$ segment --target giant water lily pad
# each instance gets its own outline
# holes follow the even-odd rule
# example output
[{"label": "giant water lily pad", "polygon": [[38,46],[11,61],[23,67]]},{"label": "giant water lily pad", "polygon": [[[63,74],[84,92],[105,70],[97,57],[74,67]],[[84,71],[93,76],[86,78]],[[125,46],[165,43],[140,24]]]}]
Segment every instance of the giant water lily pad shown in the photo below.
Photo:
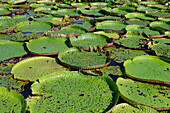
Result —
[{"label": "giant water lily pad", "polygon": [[68,39],[61,37],[57,37],[53,36],[55,37],[42,37],[35,39],[29,40],[29,42],[26,42],[26,46],[27,46],[29,51],[33,54],[48,55],[52,55],[57,54],[61,51],[70,47],[68,46],[70,45]]},{"label": "giant water lily pad", "polygon": [[22,91],[23,89],[23,87],[21,86],[24,86],[12,78],[14,76],[12,75],[0,75],[0,87],[6,87],[8,91],[9,90],[14,90],[14,89],[18,91]]},{"label": "giant water lily pad", "polygon": [[107,111],[115,105],[118,99],[118,93],[116,84],[111,80],[111,79],[98,76],[95,76],[85,75],[76,71],[71,71],[73,72],[57,72],[43,77],[39,79],[39,82],[35,82],[32,86],[31,88],[33,92],[31,93],[36,94],[43,94],[43,96],[39,96],[28,98],[27,101],[29,107],[29,111],[32,112],[69,112],[67,113],[76,112],[97,112],[101,113]]},{"label": "giant water lily pad", "polygon": [[151,84],[145,83],[140,82],[129,79],[118,78],[117,83],[116,83],[120,92],[121,97],[128,102],[135,105],[138,104],[140,104],[151,107],[157,110],[168,110],[170,109],[169,96],[170,92],[170,88],[165,86]]},{"label": "giant water lily pad", "polygon": [[51,14],[56,15],[58,15],[65,16],[66,14],[70,16],[79,16],[78,10],[72,9],[59,9],[56,11],[52,11]]},{"label": "giant water lily pad", "polygon": [[129,25],[138,25],[142,27],[147,27],[148,26],[150,22],[148,21],[143,21],[139,19],[132,19],[125,22]]},{"label": "giant water lily pad", "polygon": [[142,27],[139,25],[127,25],[126,28],[127,31],[132,31],[139,32],[143,32],[147,35],[151,36],[154,35],[160,35],[159,31],[152,30],[148,27]]},{"label": "giant water lily pad", "polygon": [[34,81],[38,79],[38,78],[48,74],[53,73],[57,71],[65,70],[67,69],[57,63],[56,59],[55,58],[45,57],[31,57],[33,58],[26,59],[18,63],[12,68],[11,73],[15,74],[14,75],[14,78],[18,78],[18,79]]},{"label": "giant water lily pad", "polygon": [[7,40],[0,40],[0,61],[1,61],[15,57],[18,57],[23,55],[27,53],[25,50],[23,45],[25,44],[21,42],[5,41]]},{"label": "giant water lily pad", "polygon": [[101,34],[113,39],[118,38],[119,38],[119,34],[115,32],[106,32],[102,31],[98,31],[96,32],[92,32],[96,34]]},{"label": "giant water lily pad", "polygon": [[129,13],[124,16],[128,19],[131,18],[139,18],[145,20],[153,20],[155,18],[144,15],[146,14],[140,13]]},{"label": "giant water lily pad", "polygon": [[105,11],[105,12],[110,14],[113,15],[121,16],[126,14],[128,13],[130,13],[125,10],[123,10],[119,8],[112,8],[114,9],[108,8],[103,8],[101,9]]},{"label": "giant water lily pad", "polygon": [[101,53],[89,52],[81,51],[80,53],[80,50],[76,48],[68,48],[70,49],[66,49],[58,54],[58,59],[59,57],[60,62],[69,67],[77,69],[91,69],[104,67],[108,65],[109,65],[110,62],[107,56],[105,55],[107,54]]},{"label": "giant water lily pad", "polygon": [[124,22],[120,21],[102,21],[104,22],[100,22],[96,25],[96,29],[105,30],[121,31],[120,32],[122,31],[122,33],[124,28],[125,30],[126,24]]},{"label": "giant water lily pad", "polygon": [[156,44],[152,46],[151,45],[152,50],[154,50],[156,54],[156,55],[165,57],[170,58],[170,45],[162,44]]},{"label": "giant water lily pad", "polygon": [[82,9],[80,10],[83,15],[94,16],[104,16],[101,12],[100,14],[100,9],[94,8],[90,8],[90,10]]},{"label": "giant water lily pad", "polygon": [[155,21],[155,22],[150,23],[150,26],[154,28],[160,28],[166,30],[170,30],[170,25],[164,22],[159,21]]},{"label": "giant water lily pad", "polygon": [[74,37],[70,37],[70,40],[72,45],[78,47],[87,47],[94,46],[105,45],[109,44],[107,43],[111,41],[110,40],[107,36],[91,33],[86,33],[85,34],[81,34],[81,35],[77,37],[79,38]]},{"label": "giant water lily pad", "polygon": [[21,22],[18,24],[16,29],[15,30],[15,31],[28,32],[43,32],[48,31],[53,28],[53,24],[49,22],[41,21],[34,21],[32,22]]},{"label": "giant water lily pad", "polygon": [[64,27],[60,30],[47,32],[48,36],[50,34],[61,34],[68,35],[74,33],[85,33],[88,31],[80,26],[66,26],[68,27]]},{"label": "giant water lily pad", "polygon": [[133,59],[134,57],[144,55],[148,55],[148,53],[146,51],[142,50],[134,50],[121,48],[111,47],[107,47],[109,48],[105,48],[105,50],[111,52],[110,58],[119,63],[125,62],[125,61],[129,59]]},{"label": "giant water lily pad", "polygon": [[12,31],[16,28],[17,22],[13,20],[7,19],[2,19],[4,20],[0,20],[0,33],[7,33]]},{"label": "giant water lily pad", "polygon": [[0,40],[5,40],[18,41],[24,41],[34,38],[38,38],[36,37],[42,36],[42,34],[36,33],[27,33],[25,34],[21,32],[16,32],[18,33],[6,34],[0,34]]},{"label": "giant water lily pad", "polygon": [[122,17],[112,16],[103,16],[105,17],[101,17],[95,18],[95,20],[100,21],[108,20],[112,20],[116,21],[117,19],[117,21],[122,19],[120,18]]},{"label": "giant water lily pad", "polygon": [[143,46],[141,45],[140,44],[140,40],[145,39],[146,39],[146,38],[140,35],[126,35],[126,37],[120,38],[121,39],[114,41],[119,45],[120,45],[130,48],[137,48],[135,49],[140,48]]},{"label": "giant water lily pad", "polygon": [[159,113],[159,112],[149,107],[144,106],[140,105],[133,106],[127,103],[123,103],[116,105],[113,109],[111,113],[133,113],[131,112],[136,113]]},{"label": "giant water lily pad", "polygon": [[89,4],[93,7],[103,7],[107,6],[107,3],[103,2],[92,2]]},{"label": "giant water lily pad", "polygon": [[169,72],[170,66],[170,61],[167,62],[166,59],[160,58],[162,57],[152,56],[137,56],[132,60],[128,60],[124,62],[125,71],[127,75],[128,76],[132,78],[137,79],[143,81],[153,82],[166,84],[170,84],[170,70]]},{"label": "giant water lily pad", "polygon": [[0,107],[0,111],[3,113],[8,112],[21,113],[25,113],[26,104],[24,100],[24,97],[16,92],[17,91],[12,90],[8,91],[5,87],[0,87],[0,104],[1,102]]}]

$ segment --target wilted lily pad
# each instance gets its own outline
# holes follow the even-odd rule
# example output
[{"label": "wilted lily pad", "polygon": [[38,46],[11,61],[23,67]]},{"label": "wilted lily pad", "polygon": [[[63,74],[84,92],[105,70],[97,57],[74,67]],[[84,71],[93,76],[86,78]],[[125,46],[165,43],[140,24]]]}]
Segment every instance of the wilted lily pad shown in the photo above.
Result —
[{"label": "wilted lily pad", "polygon": [[57,71],[65,70],[67,69],[57,63],[55,58],[45,57],[34,57],[32,58],[26,59],[16,64],[12,69],[11,73],[15,74],[14,75],[14,78],[18,78],[18,79],[34,81],[38,79],[40,77],[44,76],[48,74],[53,73]]},{"label": "wilted lily pad", "polygon": [[81,35],[77,37],[79,38],[74,37],[70,37],[71,44],[74,46],[79,47],[88,47],[92,46],[107,45],[110,41],[110,40],[107,36],[91,33],[86,33],[85,34],[81,34]]},{"label": "wilted lily pad", "polygon": [[153,82],[166,84],[170,84],[170,70],[169,72],[170,66],[170,61],[167,62],[167,60],[160,57],[154,56],[137,56],[132,60],[128,60],[124,62],[125,71],[127,75],[128,76],[135,79],[143,81]]},{"label": "wilted lily pad", "polygon": [[69,48],[70,44],[68,40],[68,39],[61,37],[57,37],[53,36],[55,37],[41,37],[36,39],[32,39],[28,41],[30,42],[26,42],[26,46],[27,46],[29,51],[33,54],[46,55],[52,55],[57,54],[61,51],[65,49]]},{"label": "wilted lily pad", "polygon": [[16,30],[15,28],[16,33],[17,31],[26,32],[43,32],[48,31],[53,28],[53,24],[49,22],[41,21],[35,21],[31,22],[21,22],[18,24]]},{"label": "wilted lily pad", "polygon": [[0,61],[1,61],[15,57],[18,57],[23,55],[27,53],[25,50],[23,45],[25,44],[21,42],[5,41],[7,40],[0,40]]},{"label": "wilted lily pad", "polygon": [[169,110],[170,108],[169,100],[170,88],[165,86],[151,84],[145,83],[134,81],[130,79],[128,79],[118,78],[117,83],[116,83],[118,87],[121,97],[128,102],[135,105],[138,104],[140,104],[151,107],[157,110]]},{"label": "wilted lily pad", "polygon": [[123,103],[116,105],[113,109],[111,113],[133,113],[131,112],[136,113],[159,113],[159,112],[149,107],[144,106],[140,105],[133,106],[127,103]]},{"label": "wilted lily pad", "polygon": [[92,69],[104,67],[108,65],[109,65],[110,62],[107,56],[105,56],[107,55],[103,53],[87,52],[78,50],[80,49],[74,48],[68,48],[70,49],[66,49],[58,54],[58,59],[59,57],[60,62],[69,67],[77,69]]},{"label": "wilted lily pad", "polygon": [[57,72],[43,77],[39,79],[39,82],[35,82],[32,86],[31,88],[33,92],[31,93],[36,94],[42,94],[44,95],[40,97],[36,96],[36,97],[32,96],[32,97],[27,99],[27,102],[29,107],[29,111],[34,112],[69,112],[67,113],[76,112],[106,112],[116,104],[118,97],[118,93],[116,85],[111,79],[103,77],[97,76],[95,76],[85,75],[76,71],[71,71],[73,72]]},{"label": "wilted lily pad", "polygon": [[134,57],[144,55],[148,55],[148,53],[146,51],[142,50],[134,50],[121,48],[111,47],[107,48],[105,48],[105,50],[111,52],[110,58],[119,63],[121,63],[129,59],[133,59]]},{"label": "wilted lily pad", "polygon": [[3,113],[8,112],[21,113],[25,113],[26,104],[24,100],[24,97],[16,92],[17,91],[12,90],[8,91],[5,87],[0,87],[0,104],[1,102],[0,107],[0,111]]}]

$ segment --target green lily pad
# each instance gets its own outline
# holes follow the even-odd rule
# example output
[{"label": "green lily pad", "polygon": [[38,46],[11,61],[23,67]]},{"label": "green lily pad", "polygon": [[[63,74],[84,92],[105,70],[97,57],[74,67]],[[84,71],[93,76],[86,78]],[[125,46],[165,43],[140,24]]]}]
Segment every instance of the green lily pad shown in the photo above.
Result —
[{"label": "green lily pad", "polygon": [[43,32],[48,31],[53,28],[53,24],[49,22],[41,21],[35,21],[31,22],[21,22],[18,24],[16,30],[15,28],[16,33],[17,31],[26,32]]},{"label": "green lily pad", "polygon": [[10,41],[0,40],[0,61],[5,61],[3,60],[9,59],[14,57],[18,57],[23,55],[27,53],[25,50],[23,44],[25,43],[20,42],[16,42]]},{"label": "green lily pad", "polygon": [[68,35],[72,33],[86,33],[87,31],[87,30],[79,26],[66,26],[68,27],[64,27],[60,30],[47,32],[47,36],[49,34],[63,34]]},{"label": "green lily pad", "polygon": [[43,94],[43,96],[31,96],[33,97],[27,99],[27,102],[29,107],[29,111],[34,112],[66,112],[70,113],[77,112],[96,112],[100,113],[108,111],[111,108],[115,105],[118,99],[118,93],[116,85],[111,79],[98,76],[95,76],[85,75],[76,71],[71,71],[73,72],[57,72],[43,77],[39,79],[39,82],[35,82],[31,87],[33,95],[34,94]]},{"label": "green lily pad", "polygon": [[65,49],[69,48],[70,44],[68,40],[68,39],[61,37],[39,37],[41,38],[33,39],[29,40],[29,42],[26,42],[26,45],[28,49],[32,54],[47,55],[51,55],[58,54],[59,52],[64,50]]},{"label": "green lily pad", "polygon": [[100,22],[96,25],[96,29],[104,30],[108,30],[119,31],[123,31],[124,28],[125,30],[126,24],[124,22],[120,21],[102,21],[104,22]]},{"label": "green lily pad", "polygon": [[12,31],[16,28],[17,22],[13,20],[6,19],[4,20],[0,20],[0,33],[7,33]]},{"label": "green lily pad", "polygon": [[148,27],[142,27],[139,25],[127,25],[126,28],[127,31],[142,32],[143,32],[147,35],[160,35],[159,31],[152,30]]},{"label": "green lily pad", "polygon": [[134,57],[144,55],[148,55],[148,53],[146,51],[142,50],[134,50],[121,48],[109,47],[107,48],[105,48],[105,50],[111,52],[110,58],[119,63],[125,62],[125,61],[129,59],[133,59]]},{"label": "green lily pad", "polygon": [[104,16],[101,12],[100,14],[100,9],[95,8],[91,8],[89,9],[91,10],[81,9],[80,10],[83,15],[90,16]]},{"label": "green lily pad", "polygon": [[112,20],[116,21],[121,20],[121,17],[113,16],[103,16],[105,17],[101,17],[95,18],[95,20],[100,21],[108,20]]},{"label": "green lily pad", "polygon": [[154,52],[155,50],[155,52],[157,56],[161,56],[165,57],[170,58],[170,45],[162,44],[156,44],[152,46],[151,47]]},{"label": "green lily pad", "polygon": [[26,34],[19,32],[15,33],[9,34],[0,34],[0,40],[5,40],[18,41],[23,41],[28,40],[34,38],[38,38],[36,37],[42,36],[42,34],[36,33],[26,33]]},{"label": "green lily pad", "polygon": [[103,11],[112,15],[122,16],[127,14],[130,13],[125,10],[118,8],[112,8],[114,9],[108,8],[102,8],[102,10],[105,10]]},{"label": "green lily pad", "polygon": [[0,103],[1,101],[0,107],[0,111],[3,113],[8,112],[21,113],[25,113],[26,104],[24,100],[24,97],[16,92],[17,91],[11,90],[10,89],[10,93],[5,87],[0,87]]},{"label": "green lily pad", "polygon": [[153,12],[146,12],[147,15],[150,15],[156,17],[165,17],[163,16],[167,17],[165,16],[170,16],[170,13],[165,11],[159,11],[161,12],[155,11]]},{"label": "green lily pad", "polygon": [[139,104],[140,104],[151,107],[157,110],[169,110],[170,108],[169,100],[170,88],[166,86],[157,85],[145,83],[140,82],[129,79],[118,78],[117,82],[116,83],[118,87],[120,94],[121,97],[128,102],[134,105]]},{"label": "green lily pad", "polygon": [[147,27],[148,26],[150,22],[148,21],[143,21],[139,19],[132,19],[125,22],[129,25],[138,25],[142,27]]},{"label": "green lily pad", "polygon": [[45,57],[31,57],[33,58],[26,59],[22,61],[21,61],[14,66],[10,72],[14,74],[14,78],[18,78],[18,79],[34,81],[38,79],[40,77],[44,76],[48,74],[53,73],[57,71],[63,71],[67,69],[57,63],[55,58]]},{"label": "green lily pad", "polygon": [[126,75],[132,78],[143,81],[153,82],[166,84],[170,84],[170,70],[169,72],[170,66],[170,61],[167,62],[166,60],[160,57],[154,56],[138,56],[133,59],[134,60],[129,60],[125,61],[123,65],[124,65],[125,69]]},{"label": "green lily pad", "polygon": [[153,20],[155,18],[144,15],[146,14],[140,13],[129,13],[124,16],[128,19],[131,18],[138,18],[146,20]]},{"label": "green lily pad", "polygon": [[95,7],[103,7],[107,6],[108,3],[102,2],[92,2],[91,1],[90,6]]},{"label": "green lily pad", "polygon": [[58,57],[61,63],[69,67],[77,69],[92,69],[104,67],[108,65],[109,65],[110,62],[107,56],[105,55],[107,54],[101,53],[89,52],[81,51],[80,53],[80,50],[76,48],[68,48],[70,49],[66,49],[58,54]]},{"label": "green lily pad", "polygon": [[28,20],[29,18],[23,15],[17,15],[13,17],[13,21],[14,20],[18,22],[30,21]]},{"label": "green lily pad", "polygon": [[143,1],[139,3],[142,3],[140,4],[148,5],[159,4],[159,2],[155,1]]},{"label": "green lily pad", "polygon": [[110,41],[110,40],[107,36],[91,33],[86,33],[85,34],[81,34],[81,35],[77,37],[79,38],[74,37],[70,37],[71,44],[74,46],[79,47],[88,47],[92,46],[107,45]]},{"label": "green lily pad", "polygon": [[166,36],[170,37],[170,31],[166,31],[165,33],[165,37]]},{"label": "green lily pad", "polygon": [[164,5],[158,4],[151,4],[146,6],[159,9],[168,9],[168,7]]},{"label": "green lily pad", "polygon": [[158,28],[166,30],[170,30],[170,25],[164,22],[159,21],[155,21],[155,22],[150,23],[150,26],[154,28]]},{"label": "green lily pad", "polygon": [[137,10],[140,11],[144,12],[148,11],[149,12],[159,10],[154,8],[148,7],[144,7],[146,6],[142,7],[138,7]]},{"label": "green lily pad", "polygon": [[80,7],[78,8],[83,7],[89,7],[89,3],[71,3],[71,6],[76,7]]},{"label": "green lily pad", "polygon": [[18,84],[20,83],[18,82],[12,78],[14,76],[12,75],[2,75],[4,76],[0,75],[0,87],[6,87],[8,91],[9,90],[13,90],[22,91],[23,89],[23,85],[22,84]]},{"label": "green lily pad", "polygon": [[52,11],[51,14],[55,15],[59,15],[63,16],[67,15],[72,16],[79,16],[78,10],[72,9],[59,9],[56,11]]},{"label": "green lily pad", "polygon": [[127,103],[122,103],[117,105],[113,108],[113,109],[111,113],[133,113],[131,112],[136,113],[159,113],[159,112],[149,107],[143,106],[144,105],[139,105],[133,106]]},{"label": "green lily pad", "polygon": [[3,73],[8,73],[6,74],[10,73],[14,65],[15,64],[9,63],[5,64],[7,65],[0,65],[0,73],[5,74]]},{"label": "green lily pad", "polygon": [[6,8],[1,8],[0,6],[0,15],[3,16],[1,15],[6,15],[10,14],[10,10],[9,12]]},{"label": "green lily pad", "polygon": [[140,35],[125,35],[127,36],[119,39],[120,40],[115,40],[115,42],[119,45],[121,45],[125,47],[132,48],[137,48],[135,49],[140,48],[144,46],[140,45],[141,40],[140,42],[140,40],[144,39],[148,39]]},{"label": "green lily pad", "polygon": [[158,43],[165,44],[170,44],[170,39],[166,38],[159,38],[155,39],[152,39],[153,41]]},{"label": "green lily pad", "polygon": [[170,16],[166,17],[159,17],[158,20],[166,22],[169,22],[170,20]]},{"label": "green lily pad", "polygon": [[103,76],[108,77],[109,75],[114,76],[123,76],[124,74],[123,66],[107,66],[109,67],[105,67],[97,70],[100,71],[101,71]]},{"label": "green lily pad", "polygon": [[110,32],[99,31],[95,32],[92,32],[96,34],[101,34],[107,36],[107,37],[115,39],[115,38],[119,38],[119,34],[115,32],[111,32],[110,34]]}]

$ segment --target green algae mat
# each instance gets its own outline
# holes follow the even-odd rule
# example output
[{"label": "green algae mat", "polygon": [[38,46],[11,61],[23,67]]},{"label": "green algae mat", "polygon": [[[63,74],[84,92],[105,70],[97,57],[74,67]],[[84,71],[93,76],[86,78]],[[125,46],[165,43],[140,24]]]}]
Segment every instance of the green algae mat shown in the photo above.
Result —
[{"label": "green algae mat", "polygon": [[150,1],[132,0],[96,0],[89,1],[85,0],[19,0],[0,0],[0,99],[0,112],[5,113],[48,113],[52,112],[77,113],[132,113],[169,113],[170,107],[169,97],[170,77],[170,14],[169,10],[170,8],[168,0],[154,0]]}]

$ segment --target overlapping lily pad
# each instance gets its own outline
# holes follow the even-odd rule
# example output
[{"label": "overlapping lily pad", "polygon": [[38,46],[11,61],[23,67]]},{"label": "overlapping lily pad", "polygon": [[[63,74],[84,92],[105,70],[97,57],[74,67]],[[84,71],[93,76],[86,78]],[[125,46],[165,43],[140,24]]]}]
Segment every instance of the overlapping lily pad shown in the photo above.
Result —
[{"label": "overlapping lily pad", "polygon": [[11,73],[15,74],[14,75],[14,78],[25,80],[35,81],[36,80],[40,77],[44,76],[48,74],[53,73],[57,71],[62,71],[67,69],[65,68],[57,63],[57,62],[55,58],[45,57],[33,57],[28,59],[27,59],[20,62],[15,65],[12,69]]},{"label": "overlapping lily pad", "polygon": [[106,54],[102,53],[94,52],[90,52],[80,51],[79,49],[75,48],[68,48],[70,49],[66,49],[58,54],[58,57],[61,63],[71,68],[80,69],[92,69],[104,67],[108,65],[109,65],[110,61],[107,56]]},{"label": "overlapping lily pad", "polygon": [[26,32],[43,32],[51,30],[53,28],[53,24],[49,22],[41,21],[35,21],[31,22],[21,22],[18,24],[16,30],[15,28],[16,33],[17,31]]},{"label": "overlapping lily pad", "polygon": [[115,105],[118,99],[118,94],[117,87],[113,81],[111,79],[98,76],[82,75],[84,74],[74,71],[70,72],[57,72],[43,77],[39,79],[39,82],[35,82],[32,86],[31,88],[33,92],[31,93],[36,94],[43,94],[43,96],[32,97],[27,99],[27,102],[29,107],[29,111],[34,112],[105,112],[107,111]]},{"label": "overlapping lily pad", "polygon": [[0,107],[0,111],[5,113],[6,112],[10,112],[21,113],[25,113],[26,103],[24,100],[24,97],[16,92],[17,91],[12,90],[8,91],[5,87],[0,87],[0,103],[1,101]]},{"label": "overlapping lily pad", "polygon": [[27,53],[25,50],[23,45],[25,44],[21,42],[5,41],[7,40],[0,40],[0,61],[1,61],[15,57],[18,57],[23,55]]},{"label": "overlapping lily pad", "polygon": [[169,84],[170,86],[170,70],[169,72],[170,66],[170,61],[166,60],[166,59],[156,56],[137,56],[132,60],[128,60],[124,62],[124,64],[126,75],[132,78],[143,81],[153,82],[165,84]]},{"label": "overlapping lily pad", "polygon": [[30,53],[31,52],[32,54],[41,55],[54,55],[59,53],[59,52],[64,50],[65,49],[69,48],[70,44],[68,40],[68,39],[61,37],[57,37],[53,36],[55,37],[41,37],[36,39],[32,39],[28,41],[30,42],[26,42],[26,45]]},{"label": "overlapping lily pad", "polygon": [[111,113],[133,113],[131,112],[136,113],[157,113],[159,112],[149,107],[144,106],[140,105],[133,106],[127,103],[122,103],[117,105],[113,108],[113,109]]},{"label": "overlapping lily pad", "polygon": [[81,34],[81,35],[77,37],[79,38],[74,37],[70,37],[71,44],[74,46],[79,47],[88,47],[92,46],[107,45],[110,41],[110,40],[107,36],[91,33],[86,33],[85,34]]},{"label": "overlapping lily pad", "polygon": [[140,104],[151,107],[157,110],[169,110],[170,108],[169,100],[170,88],[166,86],[157,85],[145,83],[140,82],[129,79],[118,78],[117,83],[116,83],[118,87],[121,97],[128,102],[134,105],[139,104]]}]

